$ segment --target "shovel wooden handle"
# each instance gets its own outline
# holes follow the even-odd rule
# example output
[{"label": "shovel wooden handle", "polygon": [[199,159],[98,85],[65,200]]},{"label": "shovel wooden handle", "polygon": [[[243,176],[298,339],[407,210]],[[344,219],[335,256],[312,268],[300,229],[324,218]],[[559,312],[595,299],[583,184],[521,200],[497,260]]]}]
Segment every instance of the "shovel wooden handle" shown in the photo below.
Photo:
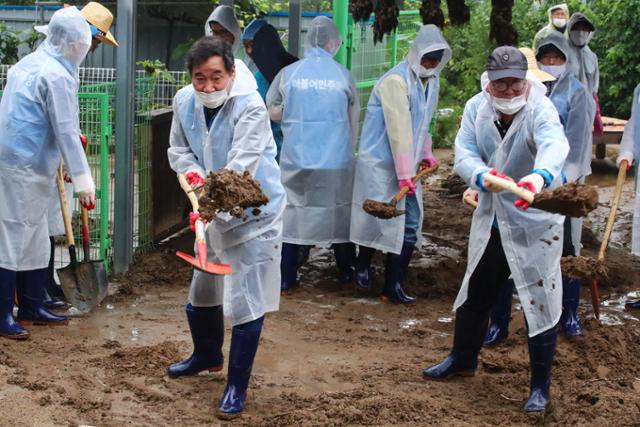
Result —
[{"label": "shovel wooden handle", "polygon": [[611,209],[608,218],[604,234],[598,254],[598,260],[604,260],[605,254],[612,231],[621,196],[623,185],[626,177],[628,161],[626,160],[622,160],[619,166],[617,181],[613,199],[611,205]]},{"label": "shovel wooden handle", "polygon": [[489,183],[504,190],[508,191],[525,200],[527,203],[532,204],[534,200],[535,195],[536,194],[522,187],[518,187],[516,183],[510,180],[498,177],[487,172],[483,175],[483,179]]},{"label": "shovel wooden handle", "polygon": [[[439,165],[436,165],[420,170],[412,180],[412,182],[415,186],[423,177],[437,170]],[[403,186],[400,190],[394,197],[395,205],[407,194],[410,189],[410,186]]]},{"label": "shovel wooden handle", "polygon": [[195,193],[191,186],[187,181],[185,174],[178,174],[177,176],[181,187],[189,199],[191,203],[193,212],[199,212],[199,207],[198,198]]},{"label": "shovel wooden handle", "polygon": [[66,196],[66,192],[64,186],[64,167],[62,161],[56,175],[56,180],[58,191],[61,209],[65,230],[67,242],[67,247],[75,247],[75,243],[68,205]]}]

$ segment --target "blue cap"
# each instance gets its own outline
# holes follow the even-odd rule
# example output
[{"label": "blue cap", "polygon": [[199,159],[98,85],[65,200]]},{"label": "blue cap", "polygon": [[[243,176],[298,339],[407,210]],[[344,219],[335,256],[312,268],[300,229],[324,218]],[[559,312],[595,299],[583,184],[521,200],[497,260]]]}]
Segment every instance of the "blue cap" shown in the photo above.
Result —
[{"label": "blue cap", "polygon": [[268,23],[265,19],[255,19],[247,26],[242,34],[241,41],[248,41],[252,40],[259,29]]}]

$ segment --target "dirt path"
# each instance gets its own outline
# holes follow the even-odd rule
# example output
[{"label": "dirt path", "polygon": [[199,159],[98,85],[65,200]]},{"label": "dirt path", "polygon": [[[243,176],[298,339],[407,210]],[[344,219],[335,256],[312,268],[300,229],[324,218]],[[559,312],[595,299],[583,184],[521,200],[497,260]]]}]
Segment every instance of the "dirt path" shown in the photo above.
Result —
[{"label": "dirt path", "polygon": [[[302,269],[302,286],[292,295],[283,299],[280,312],[268,316],[255,366],[246,415],[233,425],[258,426],[340,426],[344,425],[407,426],[443,425],[458,426],[506,425],[530,425],[520,411],[528,392],[528,357],[523,317],[515,300],[510,339],[498,348],[483,350],[478,376],[446,382],[425,382],[421,377],[421,369],[445,356],[450,346],[453,316],[450,309],[465,266],[466,241],[471,210],[461,205],[458,197],[448,199],[433,177],[426,197],[425,246],[413,260],[409,290],[420,297],[415,307],[401,307],[384,304],[374,296],[355,295],[352,285],[341,289],[333,278],[332,256],[325,250],[313,250],[309,264]],[[165,375],[166,365],[190,354],[191,343],[183,310],[191,271],[172,254],[177,247],[190,251],[191,237],[187,234],[141,260],[120,283],[122,292],[112,296],[88,318],[74,318],[67,328],[33,327],[31,340],[21,343],[3,340],[0,350],[0,426],[94,425],[99,426],[217,425],[213,412],[225,384],[224,373],[172,380]],[[640,290],[636,275],[628,281],[636,285],[603,289],[605,325],[594,322],[585,290],[581,310],[589,339],[574,344],[560,338],[554,367],[552,392],[556,409],[548,425],[587,425],[640,426],[640,320],[619,310],[626,291]],[[616,244],[624,245],[630,231],[616,228]],[[596,217],[590,227],[597,229],[600,220]],[[375,285],[382,285],[379,273]],[[228,354],[228,333],[224,352]]]}]

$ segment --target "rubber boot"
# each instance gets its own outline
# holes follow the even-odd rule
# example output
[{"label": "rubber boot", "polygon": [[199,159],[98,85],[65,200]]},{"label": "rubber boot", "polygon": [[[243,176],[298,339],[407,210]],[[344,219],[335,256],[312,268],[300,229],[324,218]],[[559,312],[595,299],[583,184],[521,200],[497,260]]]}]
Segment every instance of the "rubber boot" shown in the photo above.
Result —
[{"label": "rubber boot", "polygon": [[393,303],[408,304],[416,303],[416,298],[407,295],[402,288],[413,252],[415,247],[413,244],[404,244],[399,255],[388,253],[386,257],[385,270],[385,284],[382,293],[382,298]]},{"label": "rubber boot", "polygon": [[51,296],[47,289],[45,289],[44,292],[44,304],[47,309],[59,309],[64,308],[68,305],[65,302]]},{"label": "rubber boot", "polygon": [[170,377],[175,378],[182,376],[193,375],[206,370],[213,372],[222,371],[224,358],[222,352],[222,348],[224,337],[224,330],[223,309],[221,305],[212,307],[193,307],[190,302],[186,307],[186,312],[194,349],[192,355],[188,358],[184,360],[173,364],[168,367],[167,372]]},{"label": "rubber boot", "polygon": [[310,251],[312,247],[311,245],[297,245],[299,249],[298,254],[298,260],[297,265],[298,269],[304,265],[308,261],[310,253]]},{"label": "rubber boot", "polygon": [[51,249],[49,264],[47,270],[49,279],[46,283],[46,290],[51,299],[56,300],[62,301],[64,303],[66,299],[62,290],[61,286],[57,284],[54,278],[54,268],[55,246],[55,239],[53,236],[49,236]]},{"label": "rubber boot", "polygon": [[538,413],[543,415],[550,410],[550,394],[551,372],[555,352],[557,332],[555,327],[547,331],[528,339],[528,343],[530,359],[531,371],[530,396],[524,407],[524,412],[529,413]]},{"label": "rubber boot", "polygon": [[372,258],[375,253],[376,249],[363,246],[359,246],[356,262],[356,266],[355,279],[357,288],[363,291],[371,292],[373,288],[371,278],[373,270],[371,263]]},{"label": "rubber boot", "polygon": [[560,321],[561,326],[564,333],[567,338],[583,337],[584,333],[581,326],[579,317],[577,313],[577,309],[579,304],[579,300],[581,284],[579,280],[563,277],[563,309]]},{"label": "rubber boot", "polygon": [[488,322],[489,312],[482,312],[480,313],[472,311],[463,305],[456,312],[456,317],[454,331],[453,347],[449,355],[440,363],[423,370],[423,375],[426,379],[439,380],[443,380],[453,376],[473,376],[477,368],[477,362],[479,353],[486,333]]},{"label": "rubber boot", "polygon": [[507,338],[509,322],[511,317],[511,307],[513,287],[513,280],[509,279],[505,283],[500,290],[498,294],[497,299],[492,308],[490,317],[489,326],[483,345],[486,346],[490,346],[495,345]]},{"label": "rubber boot", "polygon": [[640,300],[636,300],[634,301],[630,301],[626,302],[625,306],[625,310],[640,310]]},{"label": "rubber boot", "polygon": [[281,292],[286,293],[292,290],[297,284],[297,277],[299,250],[299,245],[287,243],[282,243],[281,270]]},{"label": "rubber boot", "polygon": [[264,315],[262,317],[253,321],[233,327],[230,350],[227,383],[217,411],[218,418],[227,420],[239,417],[244,409],[248,385],[250,380],[253,363],[257,350],[264,319]]},{"label": "rubber boot", "polygon": [[13,316],[14,300],[17,276],[17,272],[0,268],[0,336],[16,340],[25,340],[29,338],[29,332],[16,322]]},{"label": "rubber boot", "polygon": [[17,319],[23,324],[46,325],[66,325],[68,322],[68,317],[55,314],[47,310],[44,303],[45,297],[45,288],[48,277],[47,268],[35,270],[18,272],[17,277],[17,292],[19,307]]},{"label": "rubber boot", "polygon": [[339,274],[338,279],[340,284],[345,284],[353,282],[355,274],[356,252],[354,243],[341,243],[339,244],[333,244],[332,246]]}]

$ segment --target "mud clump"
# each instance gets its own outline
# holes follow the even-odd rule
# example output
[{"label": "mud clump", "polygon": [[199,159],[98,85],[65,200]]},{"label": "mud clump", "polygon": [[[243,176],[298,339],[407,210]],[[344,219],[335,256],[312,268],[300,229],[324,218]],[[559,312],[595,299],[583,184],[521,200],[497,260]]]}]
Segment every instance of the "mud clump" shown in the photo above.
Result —
[{"label": "mud clump", "polygon": [[598,207],[598,193],[594,186],[571,183],[550,191],[546,191],[536,194],[531,207],[572,217],[583,217]]},{"label": "mud clump", "polygon": [[447,195],[462,195],[468,186],[465,182],[459,175],[455,174],[451,174],[441,181],[441,187],[447,190]]},{"label": "mud clump", "polygon": [[563,274],[569,277],[586,281],[598,280],[600,282],[608,282],[608,269],[604,263],[594,258],[581,256],[570,256],[561,258],[561,269]]},{"label": "mud clump", "polygon": [[400,210],[396,209],[396,206],[390,203],[386,203],[369,199],[367,199],[363,205],[363,209],[369,214],[378,218],[383,219],[390,219],[402,215],[404,212]]},{"label": "mud clump", "polygon": [[[260,206],[265,205],[269,202],[269,198],[263,192],[259,183],[252,177],[248,171],[241,173],[225,169],[219,171],[210,173],[207,178],[203,190],[203,194],[199,197],[200,213],[201,217],[206,221],[211,222],[219,212],[227,212],[231,215],[238,218],[246,219],[245,209],[250,208],[256,208]],[[260,213],[260,209],[253,209],[252,214],[256,216]]]}]

